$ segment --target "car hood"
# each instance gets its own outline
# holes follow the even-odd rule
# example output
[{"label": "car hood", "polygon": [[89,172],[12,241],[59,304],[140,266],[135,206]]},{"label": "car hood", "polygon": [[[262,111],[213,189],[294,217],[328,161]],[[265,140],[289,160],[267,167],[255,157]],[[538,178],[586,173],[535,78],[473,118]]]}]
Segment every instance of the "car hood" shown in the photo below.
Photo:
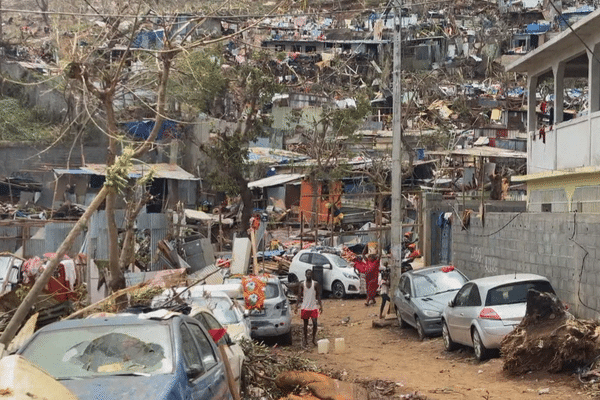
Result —
[{"label": "car hood", "polygon": [[412,299],[415,304],[421,309],[433,310],[441,313],[452,299],[456,296],[457,289],[450,292],[447,292],[425,297],[415,298]]},{"label": "car hood", "polygon": [[170,394],[171,388],[176,388],[176,374],[162,374],[164,375],[146,376],[112,376],[74,380],[61,380],[60,382],[77,396],[80,400],[93,399],[115,400],[120,399],[131,399],[136,398],[148,400],[157,399],[163,399],[174,400],[183,399],[182,393],[177,394],[175,390]]}]

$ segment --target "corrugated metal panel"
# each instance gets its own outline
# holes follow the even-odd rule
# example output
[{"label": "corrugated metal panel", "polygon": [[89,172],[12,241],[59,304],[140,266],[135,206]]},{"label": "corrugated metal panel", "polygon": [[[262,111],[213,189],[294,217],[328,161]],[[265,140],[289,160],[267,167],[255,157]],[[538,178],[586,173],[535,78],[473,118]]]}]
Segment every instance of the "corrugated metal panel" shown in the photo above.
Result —
[{"label": "corrugated metal panel", "polygon": [[24,246],[23,257],[26,258],[31,258],[37,256],[41,256],[44,254],[46,247],[46,241],[43,239],[30,239],[26,241]]},{"label": "corrugated metal panel", "polygon": [[[75,222],[54,222],[45,225],[46,230],[45,234],[46,248],[45,252],[56,252],[56,251],[73,228],[75,226]],[[68,254],[75,255],[80,251],[84,238],[84,234],[80,233],[75,240],[72,246],[68,252]]]},{"label": "corrugated metal panel", "polygon": [[248,188],[260,188],[276,186],[285,184],[285,183],[300,179],[305,175],[303,174],[281,174],[279,175],[275,175],[257,180],[252,182],[248,182]]},{"label": "corrugated metal panel", "polygon": [[16,238],[20,238],[22,234],[22,228],[15,226],[4,226],[0,228],[0,251],[4,251],[15,252],[20,241]]},{"label": "corrugated metal panel", "polygon": [[[152,167],[155,171],[155,178],[159,178],[181,180],[199,180],[196,177],[175,164],[161,163],[155,164],[138,164],[134,165],[130,174],[131,177],[139,177],[145,175]],[[86,164],[86,166],[80,168],[81,170],[88,171],[88,173],[102,176],[106,175],[106,164]]]},{"label": "corrugated metal panel", "polygon": [[[167,236],[169,224],[169,214],[150,213],[152,214],[140,214],[136,220],[138,229],[141,230],[148,229],[151,231],[150,250],[152,255],[156,254],[156,250],[158,247],[158,243]],[[154,262],[154,259],[150,268],[153,271],[164,269],[165,265],[161,262]]]}]

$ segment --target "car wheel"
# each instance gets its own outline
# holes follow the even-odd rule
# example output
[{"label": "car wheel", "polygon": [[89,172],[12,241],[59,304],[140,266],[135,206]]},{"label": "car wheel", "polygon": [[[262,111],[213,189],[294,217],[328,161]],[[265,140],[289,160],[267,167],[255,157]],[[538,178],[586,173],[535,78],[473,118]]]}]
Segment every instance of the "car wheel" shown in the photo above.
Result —
[{"label": "car wheel", "polygon": [[293,340],[292,331],[290,330],[289,332],[280,336],[278,342],[282,345],[286,346],[290,346],[293,344]]},{"label": "car wheel", "polygon": [[345,289],[343,284],[339,281],[335,281],[332,285],[332,294],[334,298],[339,299],[343,298],[345,295]]},{"label": "car wheel", "polygon": [[288,282],[290,283],[294,283],[298,282],[298,278],[295,274],[291,273],[292,274],[288,274]]},{"label": "car wheel", "polygon": [[407,323],[403,320],[399,309],[396,306],[396,313],[399,325],[401,329],[404,329],[408,327]]},{"label": "car wheel", "polygon": [[449,329],[446,322],[444,320],[442,328],[442,335],[445,349],[448,351],[452,351],[456,349],[457,347],[457,343],[452,340],[449,331]]},{"label": "car wheel", "polygon": [[424,329],[421,322],[418,317],[415,316],[415,320],[417,332],[419,340],[424,340],[426,336]]},{"label": "car wheel", "polygon": [[476,357],[478,361],[484,361],[490,357],[490,352],[484,345],[482,341],[479,333],[477,329],[473,329],[472,337],[474,352]]}]

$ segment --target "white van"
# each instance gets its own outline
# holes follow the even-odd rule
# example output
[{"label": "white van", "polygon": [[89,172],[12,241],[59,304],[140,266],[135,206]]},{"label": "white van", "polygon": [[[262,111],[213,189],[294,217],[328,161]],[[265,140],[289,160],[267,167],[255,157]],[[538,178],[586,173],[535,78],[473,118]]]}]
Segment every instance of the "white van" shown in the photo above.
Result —
[{"label": "white van", "polygon": [[321,251],[314,249],[306,249],[298,252],[294,257],[289,268],[288,282],[292,283],[305,280],[305,271],[308,269],[313,269],[313,266],[321,266],[323,269],[323,276],[322,289],[331,293],[336,298],[342,298],[346,295],[351,294],[359,294],[360,284],[360,278],[356,273],[352,265],[338,255],[330,252]]}]

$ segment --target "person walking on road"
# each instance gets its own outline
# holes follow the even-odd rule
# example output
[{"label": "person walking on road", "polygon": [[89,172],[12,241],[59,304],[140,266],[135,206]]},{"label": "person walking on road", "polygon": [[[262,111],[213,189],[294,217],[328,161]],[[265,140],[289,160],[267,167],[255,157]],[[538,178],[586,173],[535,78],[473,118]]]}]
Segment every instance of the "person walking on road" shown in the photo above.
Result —
[{"label": "person walking on road", "polygon": [[301,312],[300,316],[303,321],[303,340],[302,345],[304,349],[307,345],[308,325],[309,319],[311,319],[313,328],[312,337],[312,342],[316,347],[317,343],[316,340],[318,316],[323,311],[320,294],[320,284],[316,281],[312,279],[312,269],[307,269],[305,273],[305,281],[301,284],[298,301],[301,305]]},{"label": "person walking on road", "polygon": [[372,303],[373,305],[377,304],[375,299],[377,292],[378,287],[379,267],[380,265],[379,260],[375,254],[369,254],[366,259],[360,259],[354,263],[354,267],[359,273],[363,273],[365,275],[367,295],[367,299],[365,305],[368,306]]}]

